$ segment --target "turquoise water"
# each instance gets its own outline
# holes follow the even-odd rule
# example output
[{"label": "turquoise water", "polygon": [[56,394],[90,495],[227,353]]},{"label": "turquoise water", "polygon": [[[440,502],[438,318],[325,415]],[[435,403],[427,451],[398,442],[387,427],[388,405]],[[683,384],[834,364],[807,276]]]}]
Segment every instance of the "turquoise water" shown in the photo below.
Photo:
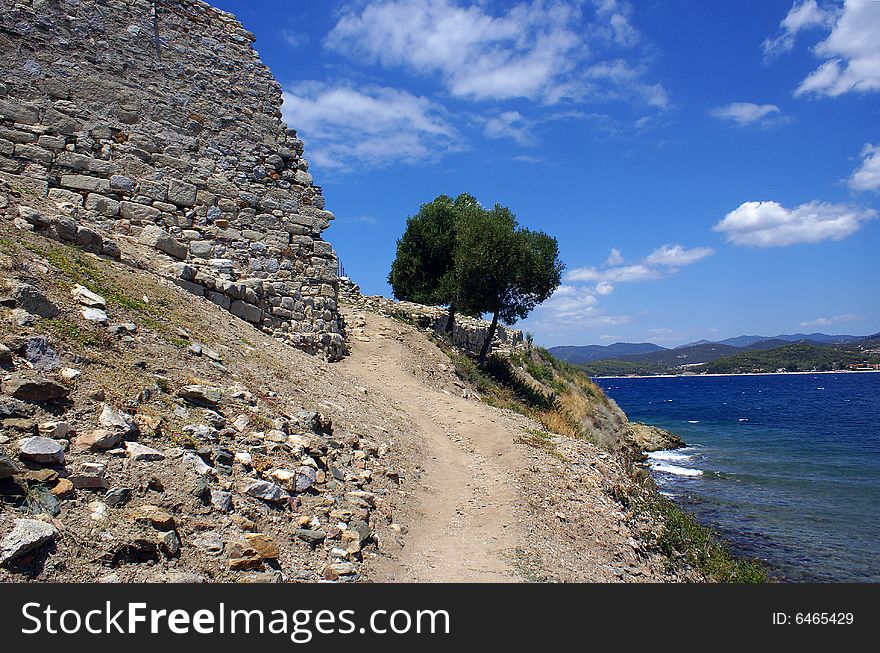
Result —
[{"label": "turquoise water", "polygon": [[765,560],[779,579],[798,581],[880,582],[880,373],[839,374],[596,379],[631,419],[667,428],[681,435],[690,446],[682,450],[652,454],[649,461],[659,486],[703,522],[713,526],[732,542],[736,553]]}]

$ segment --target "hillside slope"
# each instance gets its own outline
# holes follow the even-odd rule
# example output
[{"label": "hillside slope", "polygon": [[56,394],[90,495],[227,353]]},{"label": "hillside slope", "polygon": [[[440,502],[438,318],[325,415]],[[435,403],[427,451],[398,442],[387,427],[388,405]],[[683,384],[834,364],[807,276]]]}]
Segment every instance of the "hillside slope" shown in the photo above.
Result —
[{"label": "hillside slope", "polygon": [[[349,312],[352,355],[332,365],[287,346],[209,302],[148,271],[153,250],[121,237],[124,265],[16,228],[0,219],[2,359],[2,434],[0,438],[0,581],[215,581],[256,582],[339,580],[672,580],[679,578],[638,532],[654,529],[653,521],[634,521],[612,496],[632,483],[626,463],[587,440],[551,434],[533,419],[481,401],[478,389],[454,374],[455,363],[418,328],[381,315]],[[28,202],[49,213],[53,208],[29,197]],[[16,549],[22,535],[37,538]],[[90,320],[103,309],[108,319]]]}]

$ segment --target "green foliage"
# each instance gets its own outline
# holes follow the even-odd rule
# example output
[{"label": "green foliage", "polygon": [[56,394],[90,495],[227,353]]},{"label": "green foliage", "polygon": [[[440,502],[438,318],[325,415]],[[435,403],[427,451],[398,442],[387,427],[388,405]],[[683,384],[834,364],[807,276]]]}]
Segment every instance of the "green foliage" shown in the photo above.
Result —
[{"label": "green foliage", "polygon": [[728,544],[712,529],[698,523],[694,517],[680,508],[672,501],[652,491],[648,497],[634,506],[637,512],[645,511],[661,521],[662,528],[650,544],[663,554],[674,564],[695,569],[709,580],[716,582],[737,583],[762,583],[768,581],[768,569],[761,562],[735,558],[731,553]]},{"label": "green foliage", "polygon": [[720,358],[697,369],[710,373],[773,372],[782,369],[790,372],[819,370],[826,371],[847,368],[851,365],[858,365],[866,363],[880,363],[880,348],[875,344],[872,349],[869,343],[855,343],[840,345],[817,346],[800,343],[795,343],[773,349],[744,352]]},{"label": "green foliage", "polygon": [[537,304],[545,301],[559,285],[564,266],[558,259],[558,244],[555,239],[542,232],[535,232],[518,226],[514,215],[505,207],[496,204],[493,210],[474,211],[466,222],[459,224],[454,254],[456,287],[459,295],[459,305],[476,313],[491,313],[504,323],[511,324],[526,317]]},{"label": "green foliage", "polygon": [[484,361],[498,321],[509,324],[526,317],[537,304],[548,298],[560,283],[563,265],[558,258],[558,245],[555,239],[542,232],[535,232],[518,226],[515,216],[510,210],[497,204],[490,210],[484,209],[471,195],[463,194],[454,200],[444,194],[421,207],[418,215],[408,218],[406,230],[397,243],[397,251],[388,279],[396,298],[426,304],[445,304],[462,313],[475,316],[490,313],[493,317],[486,344],[480,354],[480,363]]},{"label": "green foliage", "polygon": [[70,320],[59,318],[54,318],[50,319],[45,319],[40,323],[45,326],[52,332],[54,336],[63,341],[89,347],[97,346],[99,342],[94,333],[81,327],[78,323]]},{"label": "green foliage", "polygon": [[474,198],[463,193],[453,201],[449,196],[441,195],[431,202],[422,205],[416,215],[408,218],[405,232],[397,242],[397,251],[388,278],[395,298],[430,305],[442,305],[454,303],[455,293],[453,282],[453,251],[455,244],[457,223],[478,204]]},{"label": "green foliage", "polygon": [[[829,371],[843,369],[864,364],[880,364],[880,341],[874,338],[858,342],[842,344],[816,345],[801,343],[794,343],[768,349],[745,351],[721,357],[702,365],[687,367],[689,373],[731,374],[757,372],[775,372],[780,369],[790,372]],[[591,376],[609,376],[675,374],[683,372],[679,366],[666,360],[642,361],[615,359],[608,359],[581,364],[579,368]]]}]

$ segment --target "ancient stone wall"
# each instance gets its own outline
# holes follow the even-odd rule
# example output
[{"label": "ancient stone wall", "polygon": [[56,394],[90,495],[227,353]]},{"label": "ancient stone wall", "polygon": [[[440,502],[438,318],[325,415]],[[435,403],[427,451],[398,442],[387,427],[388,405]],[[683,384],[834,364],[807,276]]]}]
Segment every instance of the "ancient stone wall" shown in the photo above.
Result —
[{"label": "ancient stone wall", "polygon": [[334,216],[325,210],[321,188],[314,186],[298,135],[281,120],[282,88],[251,46],[255,38],[229,14],[195,0],[0,0],[0,175],[28,192],[48,197],[67,209],[74,227],[29,221],[32,227],[46,229],[57,237],[118,258],[112,234],[126,234],[163,252],[178,284],[302,349],[337,359],[344,349],[337,311],[337,260],[330,244],[320,238]]},{"label": "ancient stone wall", "polygon": [[[448,312],[445,308],[434,306],[427,306],[410,302],[394,300],[380,296],[366,296],[361,294],[359,286],[346,277],[339,277],[339,296],[342,301],[392,316],[401,316],[420,327],[430,329],[438,334],[445,334],[448,317]],[[490,322],[462,315],[456,315],[454,319],[452,342],[456,347],[475,355],[479,353],[488,333]],[[522,331],[498,324],[493,338],[491,352],[507,354],[517,350],[527,349],[530,345],[525,339]]]}]

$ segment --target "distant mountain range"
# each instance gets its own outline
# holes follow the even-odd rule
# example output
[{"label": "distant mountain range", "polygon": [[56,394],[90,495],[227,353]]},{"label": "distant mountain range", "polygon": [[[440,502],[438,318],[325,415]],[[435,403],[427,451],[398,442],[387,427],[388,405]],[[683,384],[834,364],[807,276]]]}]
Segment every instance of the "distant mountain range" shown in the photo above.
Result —
[{"label": "distant mountain range", "polygon": [[773,349],[792,343],[801,343],[811,345],[843,344],[864,340],[867,336],[841,335],[830,335],[822,333],[782,334],[770,337],[757,335],[744,335],[715,342],[703,340],[673,348],[665,348],[652,343],[615,343],[608,345],[562,346],[553,347],[548,350],[557,358],[573,364],[580,364],[613,359],[632,362],[651,363],[667,366],[676,366],[708,362],[744,351]]},{"label": "distant mountain range", "polygon": [[[780,340],[788,342],[811,342],[825,344],[832,344],[849,342],[853,342],[862,339],[862,336],[844,335],[831,335],[820,333],[813,333],[809,334],[799,333],[794,334],[783,334],[774,336],[746,335],[721,340],[716,342],[736,347],[746,347],[761,341],[774,340]],[[707,344],[713,341],[701,340],[696,342],[683,345],[676,348],[683,348],[699,344]]]}]

